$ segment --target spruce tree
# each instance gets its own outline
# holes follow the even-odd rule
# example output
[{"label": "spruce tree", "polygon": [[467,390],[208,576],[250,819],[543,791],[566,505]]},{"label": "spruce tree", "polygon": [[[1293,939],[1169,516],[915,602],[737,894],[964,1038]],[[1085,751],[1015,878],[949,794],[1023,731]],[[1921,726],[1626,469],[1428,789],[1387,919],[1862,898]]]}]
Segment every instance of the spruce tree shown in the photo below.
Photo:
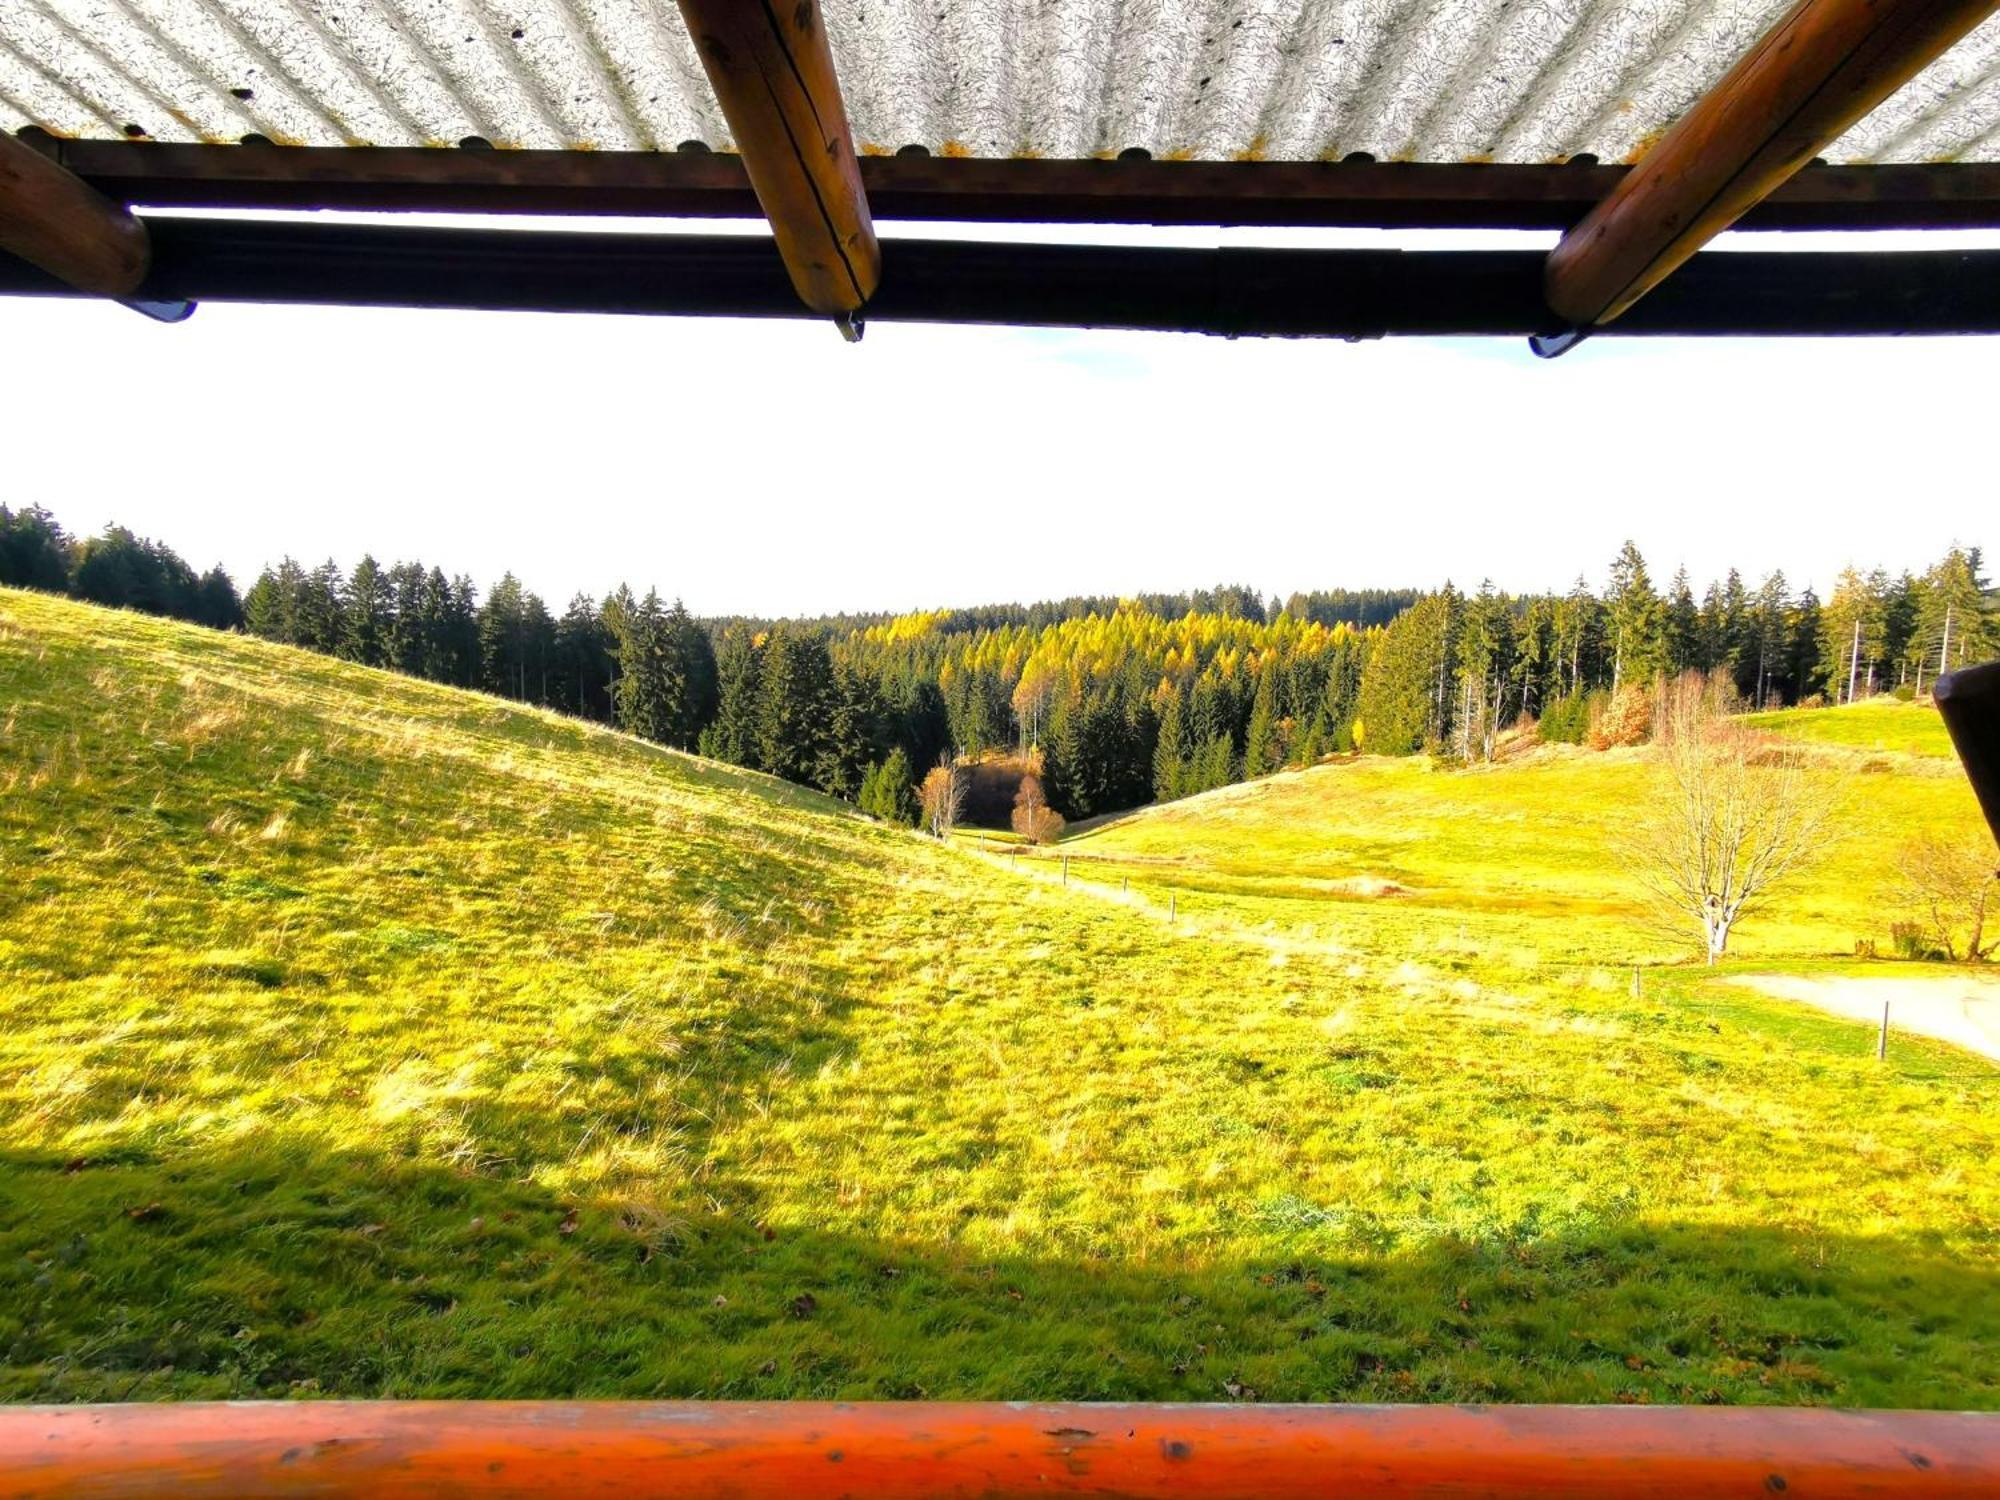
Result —
[{"label": "spruce tree", "polygon": [[1190,744],[1185,721],[1182,693],[1177,685],[1170,683],[1162,689],[1158,728],[1153,763],[1153,793],[1155,800],[1163,802],[1174,800],[1182,795],[1189,775]]},{"label": "spruce tree", "polygon": [[763,651],[761,691],[757,730],[759,758],[765,771],[802,784],[813,785],[826,764],[828,734],[836,697],[828,643],[824,633],[781,626],[771,634]]},{"label": "spruce tree", "polygon": [[762,704],[761,677],[761,650],[749,630],[739,628],[726,633],[718,662],[719,699],[716,715],[699,740],[702,753],[711,758],[754,769],[765,769],[761,758],[760,727]]},{"label": "spruce tree", "polygon": [[1276,769],[1280,761],[1278,737],[1276,680],[1278,674],[1275,664],[1267,662],[1258,673],[1256,690],[1245,737],[1243,775],[1246,780],[1261,777]]},{"label": "spruce tree", "polygon": [[1665,605],[1664,632],[1664,668],[1671,676],[1705,667],[1701,615],[1694,598],[1685,566],[1678,568],[1669,589]]},{"label": "spruce tree", "polygon": [[70,585],[70,541],[51,513],[36,505],[12,512],[0,504],[0,585],[66,593]]},{"label": "spruce tree", "polygon": [[394,599],[390,576],[384,573],[371,555],[364,555],[348,579],[339,653],[346,659],[371,666],[388,665],[390,640],[393,632]]},{"label": "spruce tree", "polygon": [[1613,562],[1605,604],[1612,656],[1611,688],[1615,691],[1626,683],[1648,684],[1665,667],[1663,610],[1637,546],[1628,539]]},{"label": "spruce tree", "polygon": [[199,579],[195,621],[213,628],[228,630],[241,629],[244,623],[244,610],[232,579],[218,563]]}]

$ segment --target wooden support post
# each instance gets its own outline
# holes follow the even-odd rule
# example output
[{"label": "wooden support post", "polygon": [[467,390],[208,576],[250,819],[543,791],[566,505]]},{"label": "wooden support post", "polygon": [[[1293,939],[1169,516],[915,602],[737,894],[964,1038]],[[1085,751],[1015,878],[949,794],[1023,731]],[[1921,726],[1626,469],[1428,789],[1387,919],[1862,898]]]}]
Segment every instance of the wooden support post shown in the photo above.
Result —
[{"label": "wooden support post", "polygon": [[1656,144],[1610,195],[1564,236],[1547,261],[1544,292],[1550,309],[1575,331],[1610,323],[1696,252],[1808,163],[1852,124],[1868,113],[1996,9],[1996,0],[1799,0],[1798,4]]},{"label": "wooden support post", "polygon": [[1065,887],[1068,883],[1069,865],[1069,857],[1065,854],[1062,858],[1062,882]]},{"label": "wooden support post", "polygon": [[1886,1058],[1886,1046],[1889,1028],[1889,1001],[1885,999],[1883,1007],[1883,1015],[1878,1039],[1877,1060],[1883,1062]]},{"label": "wooden support post", "polygon": [[0,133],[0,248],[82,291],[119,300],[134,297],[145,278],[152,259],[147,231],[138,219],[35,149],[5,133]]},{"label": "wooden support post", "polygon": [[1176,919],[1177,905],[1177,893],[1170,892],[1170,904],[1169,917],[1170,923]]},{"label": "wooden support post", "polygon": [[817,0],[678,0],[797,295],[813,310],[836,317],[850,337],[858,337],[858,314],[878,286],[881,257]]}]

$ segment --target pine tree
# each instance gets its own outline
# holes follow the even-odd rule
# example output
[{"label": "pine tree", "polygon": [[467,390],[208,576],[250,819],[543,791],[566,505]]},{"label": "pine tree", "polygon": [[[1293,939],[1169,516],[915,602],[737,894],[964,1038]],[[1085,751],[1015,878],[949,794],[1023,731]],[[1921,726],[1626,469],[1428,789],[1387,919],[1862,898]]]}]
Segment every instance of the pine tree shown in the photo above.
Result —
[{"label": "pine tree", "polygon": [[14,512],[0,504],[0,585],[66,593],[70,586],[70,540],[50,512],[36,505]]},{"label": "pine tree", "polygon": [[1836,702],[1853,702],[1867,690],[1882,636],[1883,602],[1872,583],[1851,566],[1840,573],[1832,596],[1822,611],[1818,673],[1833,688]]},{"label": "pine tree", "polygon": [[755,769],[763,769],[759,736],[762,698],[761,679],[761,650],[748,630],[738,629],[725,635],[718,663],[719,697],[717,713],[700,738],[701,753],[711,758]]},{"label": "pine tree", "polygon": [[1182,694],[1177,686],[1169,682],[1161,691],[1161,703],[1153,764],[1153,794],[1156,801],[1166,802],[1181,797],[1188,778],[1190,745],[1184,715]]},{"label": "pine tree", "polygon": [[834,707],[835,685],[827,639],[823,633],[781,626],[771,634],[764,647],[757,732],[758,755],[764,770],[787,779],[812,786],[826,762],[828,731]]},{"label": "pine tree", "polygon": [[832,711],[814,783],[833,796],[857,800],[870,767],[880,764],[888,752],[884,730],[887,716],[880,689],[871,677],[844,666],[835,667]]},{"label": "pine tree", "polygon": [[[1994,632],[1985,597],[1983,580],[1979,577],[1980,557],[1978,550],[1955,547],[1925,574],[1911,648],[1927,666],[1929,679],[1985,658],[1994,648]],[[1924,678],[1920,673],[1917,686],[1921,692]]]},{"label": "pine tree", "polygon": [[198,587],[195,621],[215,629],[232,630],[241,629],[244,623],[244,610],[233,581],[219,564],[201,576]]},{"label": "pine tree", "polygon": [[1276,682],[1278,674],[1275,663],[1267,661],[1258,673],[1256,691],[1245,738],[1243,774],[1246,780],[1261,777],[1276,769],[1281,761],[1281,748],[1278,738]]},{"label": "pine tree", "polygon": [[372,666],[387,665],[390,641],[393,633],[394,599],[390,577],[381,570],[372,555],[364,554],[347,581],[339,654],[349,660]]},{"label": "pine tree", "polygon": [[1669,589],[1664,608],[1664,667],[1668,674],[1675,676],[1692,669],[1705,669],[1701,615],[1694,598],[1685,566],[1678,568]]},{"label": "pine tree", "polygon": [[585,718],[606,722],[614,718],[609,687],[613,671],[615,640],[603,620],[597,604],[585,593],[576,594],[554,628],[551,676],[551,697],[558,708]]},{"label": "pine tree", "polygon": [[657,591],[649,591],[644,600],[626,616],[618,644],[619,666],[617,706],[619,727],[626,732],[661,743],[672,743],[684,731],[687,684],[683,664]]},{"label": "pine tree", "polygon": [[1612,566],[1605,604],[1612,656],[1611,686],[1614,692],[1626,682],[1648,683],[1665,668],[1663,609],[1650,581],[1645,564],[1634,542],[1626,541]]},{"label": "pine tree", "polygon": [[521,583],[510,570],[493,586],[478,614],[479,685],[487,691],[506,697],[525,698],[523,637],[525,622],[525,605]]},{"label": "pine tree", "polygon": [[689,615],[678,597],[665,616],[666,636],[676,656],[684,688],[681,700],[675,708],[671,743],[691,750],[698,744],[701,733],[715,717],[719,692],[717,664],[713,646],[707,631]]},{"label": "pine tree", "polygon": [[412,676],[424,676],[428,647],[426,617],[428,575],[420,562],[400,562],[391,568],[388,574],[391,604],[384,649],[385,665],[399,672]]},{"label": "pine tree", "polygon": [[863,780],[858,801],[861,810],[889,822],[914,827],[920,822],[921,813],[909,761],[899,746],[881,763],[870,768]]},{"label": "pine tree", "polygon": [[1781,571],[1774,571],[1762,582],[1754,601],[1746,605],[1743,648],[1739,656],[1745,669],[1738,674],[1738,690],[1759,709],[1798,696],[1800,679],[1790,646],[1794,625],[1787,581]]},{"label": "pine tree", "polygon": [[1448,630],[1451,620],[1451,604],[1443,594],[1424,598],[1385,628],[1375,643],[1360,683],[1358,717],[1365,731],[1364,747],[1379,754],[1407,754],[1444,737],[1446,731],[1437,689],[1441,674],[1449,680],[1451,664]]}]

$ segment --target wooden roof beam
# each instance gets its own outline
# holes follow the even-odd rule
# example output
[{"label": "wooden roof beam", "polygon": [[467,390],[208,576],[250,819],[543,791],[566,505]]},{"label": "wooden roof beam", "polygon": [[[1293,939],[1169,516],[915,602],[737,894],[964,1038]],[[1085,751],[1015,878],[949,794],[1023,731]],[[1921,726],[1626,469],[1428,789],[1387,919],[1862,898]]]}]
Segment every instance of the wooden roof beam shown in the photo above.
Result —
[{"label": "wooden roof beam", "polygon": [[165,321],[177,321],[191,311],[190,304],[149,301],[139,295],[152,261],[148,231],[137,218],[42,153],[8,135],[0,134],[0,248],[81,291],[118,300]]},{"label": "wooden roof beam", "polygon": [[880,280],[880,253],[817,0],[678,0],[793,285],[806,306],[835,318],[849,338],[859,337],[859,315]]},{"label": "wooden roof beam", "polygon": [[1799,0],[1798,4],[1664,135],[1614,191],[1563,237],[1548,259],[1544,282],[1548,306],[1574,333],[1537,343],[1538,352],[1559,353],[1579,336],[1618,317],[1714,237],[1751,209],[1992,12],[1997,0]]}]

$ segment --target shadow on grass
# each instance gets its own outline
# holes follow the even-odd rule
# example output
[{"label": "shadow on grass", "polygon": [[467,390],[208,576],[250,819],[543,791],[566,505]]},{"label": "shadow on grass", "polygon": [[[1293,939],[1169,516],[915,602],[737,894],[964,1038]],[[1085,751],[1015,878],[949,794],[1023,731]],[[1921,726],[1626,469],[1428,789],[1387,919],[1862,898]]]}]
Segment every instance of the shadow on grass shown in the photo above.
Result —
[{"label": "shadow on grass", "polygon": [[1937,1246],[1897,1237],[1811,1236],[1751,1225],[1615,1222],[1583,1231],[1363,1249],[1315,1227],[1277,1233],[1269,1252],[1158,1265],[1056,1252],[1011,1256],[763,1221],[754,1188],[721,1177],[685,1194],[683,1214],[562,1196],[530,1183],[373,1154],[316,1154],[298,1140],[267,1140],[161,1158],[73,1162],[0,1153],[0,1195],[16,1209],[0,1238],[0,1394],[7,1401],[318,1396],[1785,1402],[1972,1409],[2000,1407],[2000,1277]]}]

